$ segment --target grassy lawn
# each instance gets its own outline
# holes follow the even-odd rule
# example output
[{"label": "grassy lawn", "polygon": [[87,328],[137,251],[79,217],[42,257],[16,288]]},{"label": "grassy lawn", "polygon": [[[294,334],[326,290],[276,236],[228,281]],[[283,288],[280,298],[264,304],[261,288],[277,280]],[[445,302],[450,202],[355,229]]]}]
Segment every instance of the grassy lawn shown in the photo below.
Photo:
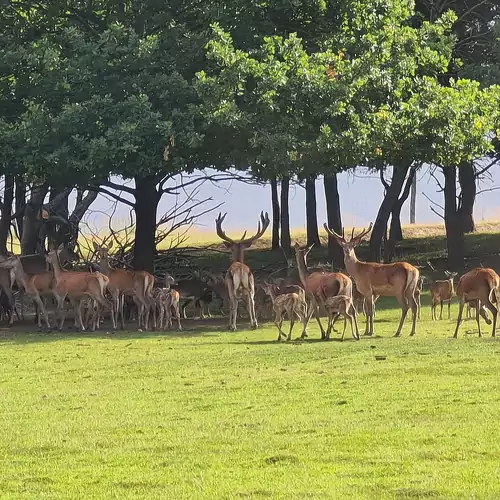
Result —
[{"label": "grassy lawn", "polygon": [[498,382],[500,343],[491,339],[486,325],[483,339],[465,333],[475,331],[474,321],[465,322],[458,340],[449,340],[454,327],[453,321],[430,322],[430,308],[424,307],[416,338],[408,338],[408,321],[400,339],[394,339],[398,310],[378,310],[376,321],[377,338],[343,342],[319,342],[317,327],[311,329],[311,341],[276,344],[276,330],[269,325],[257,331],[242,330],[235,334],[207,329],[179,333],[69,334],[4,333],[0,345],[0,499],[56,499],[139,498],[143,499],[302,498],[500,498],[500,430],[496,422],[500,409]]}]

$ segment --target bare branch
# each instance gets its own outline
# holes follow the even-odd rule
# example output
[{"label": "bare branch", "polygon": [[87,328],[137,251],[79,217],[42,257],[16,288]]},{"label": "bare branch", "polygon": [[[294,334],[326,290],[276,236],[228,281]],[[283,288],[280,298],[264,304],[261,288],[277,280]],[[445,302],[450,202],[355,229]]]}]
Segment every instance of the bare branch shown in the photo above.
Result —
[{"label": "bare branch", "polygon": [[444,188],[440,181],[438,179],[435,174],[435,169],[429,169],[429,175],[434,179],[437,184],[439,188],[440,189],[436,192],[444,192]]},{"label": "bare branch", "polygon": [[479,170],[475,172],[475,178],[477,179],[491,168],[497,164],[499,160],[499,158],[496,158],[486,166]]},{"label": "bare branch", "polygon": [[125,204],[131,207],[135,207],[134,203],[129,200],[126,199],[117,195],[117,194],[111,192],[99,186],[94,189],[97,190],[97,191],[108,196],[109,196],[115,200]]},{"label": "bare branch", "polygon": [[380,178],[381,182],[383,185],[386,191],[390,189],[390,184],[385,180],[384,175],[384,171],[382,168],[380,171]]},{"label": "bare branch", "polygon": [[487,193],[485,192],[490,192],[500,190],[500,187],[492,187],[494,188],[490,188],[478,191],[476,194],[476,196],[480,194]]},{"label": "bare branch", "polygon": [[440,205],[436,202],[431,199],[426,193],[422,192],[422,195],[432,204],[436,206],[440,209],[444,211],[444,207]]},{"label": "bare branch", "polygon": [[431,206],[430,205],[430,210],[442,219],[444,220],[445,219],[444,215],[439,213]]},{"label": "bare branch", "polygon": [[101,185],[104,186],[114,189],[118,191],[123,191],[129,194],[134,195],[135,191],[135,189],[131,187],[124,184],[118,184],[114,182],[107,180],[109,181],[102,182]]}]

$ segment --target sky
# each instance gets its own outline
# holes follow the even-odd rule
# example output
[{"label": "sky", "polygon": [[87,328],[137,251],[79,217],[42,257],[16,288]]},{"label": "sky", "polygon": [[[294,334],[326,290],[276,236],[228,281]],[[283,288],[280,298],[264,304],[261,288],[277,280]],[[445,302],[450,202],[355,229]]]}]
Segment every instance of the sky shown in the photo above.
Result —
[{"label": "sky", "polygon": [[[226,181],[217,185],[206,183],[198,188],[197,199],[212,197],[213,201],[205,205],[206,208],[221,203],[220,212],[229,212],[223,225],[226,232],[256,229],[261,209],[271,214],[270,186],[250,185],[235,181]],[[354,173],[343,173],[338,176],[342,217],[344,226],[366,226],[374,220],[383,197],[383,187],[377,174],[372,174],[360,169]],[[444,193],[440,193],[437,183],[429,174],[427,168],[423,168],[417,175],[417,199],[416,224],[439,223],[443,221],[430,210],[430,202],[423,196],[422,192],[442,206]],[[500,220],[499,191],[494,190],[478,194],[474,213],[476,220]],[[290,219],[291,229],[305,229],[305,190],[300,186],[293,185],[290,190]],[[113,203],[101,194],[91,207],[94,212],[88,219],[88,223],[95,229],[107,227],[109,216],[113,211]],[[164,195],[159,207],[158,216],[166,212],[176,203],[182,203],[187,197],[182,191],[177,195]],[[326,219],[326,211],[322,179],[317,180],[317,200],[318,222],[321,226]],[[214,231],[214,220],[219,210],[199,217],[195,226],[197,231],[204,232]],[[491,177],[480,183],[478,191],[500,187],[500,165],[490,169]],[[130,208],[124,205],[116,206],[113,218],[113,228],[117,229],[129,219]],[[402,224],[409,223],[409,201],[402,209]],[[436,171],[436,177],[442,181],[442,176]],[[113,180],[121,182],[118,178]]]}]

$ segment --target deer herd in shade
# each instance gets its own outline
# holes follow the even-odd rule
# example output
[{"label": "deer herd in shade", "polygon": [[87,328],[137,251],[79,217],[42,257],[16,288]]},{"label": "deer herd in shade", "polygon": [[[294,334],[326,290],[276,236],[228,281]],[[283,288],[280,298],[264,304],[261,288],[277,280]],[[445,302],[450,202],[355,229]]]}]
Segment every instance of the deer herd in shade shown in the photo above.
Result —
[{"label": "deer herd in shade", "polygon": [[[203,320],[205,307],[212,299],[214,294],[229,304],[229,329],[233,331],[237,329],[238,307],[241,300],[245,304],[252,328],[258,328],[256,300],[260,293],[269,298],[275,318],[279,341],[283,338],[290,341],[296,320],[303,324],[300,338],[306,338],[308,325],[313,315],[319,326],[322,339],[328,340],[339,316],[344,318],[343,341],[348,322],[354,339],[360,338],[356,311],[363,311],[366,317],[365,336],[374,336],[375,304],[380,296],[394,296],[401,307],[401,317],[394,336],[400,337],[409,309],[412,313],[411,336],[416,335],[416,319],[420,317],[420,298],[423,280],[417,267],[405,262],[387,264],[359,261],[355,249],[371,230],[372,225],[356,235],[354,228],[349,239],[324,225],[325,230],[343,250],[346,274],[341,272],[309,271],[307,257],[312,247],[294,245],[295,263],[300,279],[297,283],[270,281],[256,287],[253,271],[244,262],[244,252],[264,234],[270,223],[268,215],[262,212],[256,233],[247,239],[246,232],[237,240],[228,237],[222,227],[226,214],[220,214],[215,221],[216,233],[231,252],[231,263],[221,280],[211,275],[209,285],[198,280],[177,280],[168,273],[162,278],[162,287],[155,286],[155,278],[150,272],[113,268],[109,262],[112,245],[99,245],[94,242],[94,249],[98,258],[98,272],[67,270],[63,266],[78,259],[76,254],[64,246],[49,251],[47,255],[16,256],[12,254],[0,255],[0,285],[9,303],[13,303],[12,285],[14,281],[36,306],[38,327],[42,328],[42,318],[48,330],[50,325],[46,304],[47,298],[54,298],[57,305],[58,330],[63,328],[65,319],[65,300],[69,301],[74,310],[75,326],[81,330],[99,328],[104,311],[110,311],[112,329],[125,328],[125,303],[133,302],[137,308],[137,323],[140,331],[149,329],[152,320],[152,329],[171,328],[175,316],[178,330],[182,329],[181,322],[187,303],[196,301]],[[457,337],[467,303],[467,316],[474,312],[481,337],[480,316],[492,327],[492,336],[495,336],[497,315],[500,305],[500,278],[494,270],[487,268],[476,268],[462,275],[455,290],[454,280],[458,273],[445,272],[447,279],[434,281],[430,286],[432,320],[438,320],[436,308],[440,306],[439,320],[443,318],[443,304],[447,304],[449,319],[451,299],[456,295],[459,300],[459,311],[454,337]],[[285,317],[289,318],[290,326],[287,335],[282,328]],[[321,321],[321,313],[326,313],[327,321],[326,331]],[[9,318],[9,324],[13,324],[13,313]]]}]

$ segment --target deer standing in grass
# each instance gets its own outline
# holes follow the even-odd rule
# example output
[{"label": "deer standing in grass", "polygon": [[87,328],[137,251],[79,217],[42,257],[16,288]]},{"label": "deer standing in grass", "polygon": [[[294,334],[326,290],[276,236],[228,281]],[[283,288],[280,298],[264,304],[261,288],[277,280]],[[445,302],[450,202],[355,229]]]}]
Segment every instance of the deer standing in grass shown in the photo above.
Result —
[{"label": "deer standing in grass", "polygon": [[60,264],[57,250],[50,250],[46,258],[51,265],[54,271],[55,282],[52,289],[57,302],[57,312],[60,316],[60,321],[58,329],[61,330],[64,324],[65,315],[64,308],[64,302],[67,296],[74,307],[78,326],[83,332],[85,329],[82,318],[81,303],[88,297],[105,308],[110,308],[110,304],[105,297],[106,285],[106,278],[99,272],[87,272],[65,271]]},{"label": "deer standing in grass", "polygon": [[[12,270],[19,287],[23,288],[25,293],[29,296],[38,307],[38,316],[37,321],[39,330],[42,326],[41,319],[42,315],[49,331],[51,329],[47,311],[36,283],[38,275],[28,275],[25,273],[19,256],[13,255],[6,256],[0,255],[0,268]],[[50,291],[54,276],[52,272],[49,272],[49,285]]]},{"label": "deer standing in grass", "polygon": [[440,305],[440,314],[439,319],[442,320],[443,307],[443,303],[447,302],[448,306],[448,319],[451,319],[451,301],[455,294],[453,279],[459,273],[446,271],[444,272],[448,279],[446,280],[435,280],[430,286],[432,319],[437,320],[436,308],[439,303]]},{"label": "deer standing in grass", "polygon": [[[278,329],[278,342],[281,341],[281,336],[285,337],[287,341],[291,340],[292,333],[296,316],[305,325],[307,305],[303,294],[293,293],[287,293],[277,294],[276,292],[275,285],[266,282],[263,286],[264,291],[271,298],[275,315],[275,324]],[[282,327],[285,312],[290,322],[290,328],[288,336],[283,332]]]},{"label": "deer standing in grass", "polygon": [[[345,295],[338,295],[336,296],[327,298],[324,305],[327,312],[330,324],[334,322],[336,317],[340,315],[344,317],[344,326],[341,340],[343,341],[345,334],[347,321],[349,321],[353,338],[359,341],[359,329],[358,331],[356,316],[352,314],[353,308],[353,301],[352,297]],[[354,330],[353,323],[353,318],[356,326],[356,330]]]},{"label": "deer standing in grass", "polygon": [[162,303],[161,305],[159,323],[162,328],[170,328],[172,325],[172,310],[174,311],[178,324],[178,331],[182,330],[181,322],[180,301],[180,295],[177,290],[171,289],[171,285],[175,285],[177,282],[172,276],[167,274],[165,277],[165,287],[161,289],[161,295],[160,299]]},{"label": "deer standing in grass", "polygon": [[463,275],[459,281],[456,292],[459,299],[459,312],[455,332],[453,337],[457,338],[459,328],[462,322],[463,309],[466,303],[475,303],[476,319],[478,329],[479,337],[481,337],[480,319],[481,311],[484,305],[493,315],[492,337],[496,337],[496,327],[498,311],[500,308],[500,278],[494,270],[489,268],[476,268]]},{"label": "deer standing in grass", "polygon": [[230,304],[229,329],[235,332],[238,309],[238,300],[243,297],[246,301],[252,328],[257,328],[258,324],[255,311],[255,304],[254,300],[255,290],[255,285],[253,273],[247,265],[243,263],[244,257],[244,251],[263,235],[270,223],[268,213],[261,213],[257,231],[255,235],[249,238],[245,238],[246,230],[241,239],[237,241],[230,238],[226,235],[222,228],[222,224],[227,214],[219,214],[215,222],[217,235],[222,239],[225,246],[232,251],[232,262],[227,271],[225,277],[225,283],[228,291]]},{"label": "deer standing in grass", "polygon": [[359,261],[354,250],[362,241],[363,237],[371,231],[372,224],[355,237],[353,229],[350,241],[346,241],[344,234],[339,235],[325,224],[324,228],[338,243],[343,248],[346,269],[356,282],[359,292],[365,297],[368,311],[365,335],[373,336],[374,332],[373,322],[374,314],[373,295],[390,296],[395,296],[401,307],[402,313],[399,325],[394,336],[399,338],[409,307],[412,311],[412,327],[410,335],[413,336],[416,332],[416,322],[418,310],[418,305],[415,299],[415,292],[419,278],[419,269],[405,262],[386,264],[374,263]]},{"label": "deer standing in grass", "polygon": [[152,291],[154,284],[154,276],[146,271],[135,271],[124,269],[116,269],[111,267],[109,263],[109,252],[113,245],[112,241],[108,246],[101,246],[93,241],[94,249],[98,254],[100,263],[99,270],[109,278],[109,282],[108,289],[112,298],[112,308],[111,313],[113,329],[116,330],[119,315],[121,323],[121,329],[125,330],[124,309],[124,304],[125,296],[132,297],[138,309],[138,313],[137,317],[139,331],[143,328],[147,330],[150,311],[153,304]]},{"label": "deer standing in grass", "polygon": [[307,256],[312,247],[301,246],[296,242],[294,246],[297,266],[303,287],[308,298],[308,308],[303,331],[301,337],[307,337],[307,326],[313,314],[314,314],[321,331],[321,337],[324,341],[329,339],[333,323],[329,322],[326,333],[321,322],[319,307],[324,305],[326,299],[331,296],[342,295],[352,296],[352,280],[343,273],[326,272],[316,272],[310,273],[307,266]]}]

